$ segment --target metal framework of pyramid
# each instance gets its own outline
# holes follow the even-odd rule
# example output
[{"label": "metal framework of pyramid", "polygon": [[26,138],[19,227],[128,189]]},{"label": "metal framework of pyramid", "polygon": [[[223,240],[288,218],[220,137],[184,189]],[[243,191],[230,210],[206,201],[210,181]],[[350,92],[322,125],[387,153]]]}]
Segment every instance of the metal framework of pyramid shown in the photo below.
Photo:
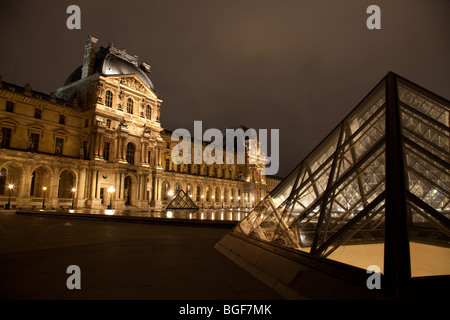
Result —
[{"label": "metal framework of pyramid", "polygon": [[198,207],[185,192],[181,189],[174,197],[171,202],[170,202],[166,208],[167,209],[198,209]]},{"label": "metal framework of pyramid", "polygon": [[450,127],[450,102],[393,73],[389,73],[355,109],[230,233],[243,238],[247,237],[277,247],[285,248],[304,256],[335,261],[365,270],[370,265],[379,265],[384,282],[394,297],[410,289],[411,280],[427,276],[445,276],[447,283],[450,272]]}]

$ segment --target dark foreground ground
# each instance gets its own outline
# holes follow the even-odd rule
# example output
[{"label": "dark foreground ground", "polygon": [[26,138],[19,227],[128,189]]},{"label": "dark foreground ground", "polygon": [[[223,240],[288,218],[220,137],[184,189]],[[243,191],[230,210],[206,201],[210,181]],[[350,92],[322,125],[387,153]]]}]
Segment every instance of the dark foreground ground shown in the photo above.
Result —
[{"label": "dark foreground ground", "polygon": [[[32,215],[20,215],[10,211],[0,211],[0,299],[40,300],[99,299],[110,300],[114,299],[151,300],[272,300],[283,299],[278,294],[247,272],[229,260],[213,248],[214,244],[230,231],[231,226],[200,226],[140,223]],[[72,275],[67,273],[67,268],[72,265],[77,265],[81,272],[81,289],[68,290],[66,281]]]}]

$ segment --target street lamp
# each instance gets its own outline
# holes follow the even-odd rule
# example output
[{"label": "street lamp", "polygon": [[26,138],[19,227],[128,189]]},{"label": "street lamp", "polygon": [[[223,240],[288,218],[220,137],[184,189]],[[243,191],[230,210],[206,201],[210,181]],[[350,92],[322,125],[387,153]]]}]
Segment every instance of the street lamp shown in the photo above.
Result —
[{"label": "street lamp", "polygon": [[110,186],[107,191],[110,193],[110,202],[109,209],[112,209],[112,195],[115,191],[115,188],[112,186]]},{"label": "street lamp", "polygon": [[174,192],[171,190],[168,191],[168,196],[171,197],[174,195]]},{"label": "street lamp", "polygon": [[77,189],[73,187],[71,190],[72,192],[72,209],[74,209],[74,199],[76,190]]},{"label": "street lamp", "polygon": [[8,190],[9,194],[8,199],[8,203],[6,209],[10,210],[8,209],[10,209],[10,204],[11,192],[14,187],[14,185],[10,184],[9,183]]},{"label": "street lamp", "polygon": [[42,209],[45,209],[45,193],[47,189],[48,188],[44,186],[43,188],[42,188],[44,192],[43,191],[43,196]]}]

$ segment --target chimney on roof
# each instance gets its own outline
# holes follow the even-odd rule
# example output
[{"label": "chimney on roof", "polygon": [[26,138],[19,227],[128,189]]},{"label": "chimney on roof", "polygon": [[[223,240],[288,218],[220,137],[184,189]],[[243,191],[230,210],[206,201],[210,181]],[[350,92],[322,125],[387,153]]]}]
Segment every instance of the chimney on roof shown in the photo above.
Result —
[{"label": "chimney on roof", "polygon": [[96,52],[98,39],[95,38],[91,36],[88,36],[85,43],[85,50],[82,69],[82,74],[81,79],[85,78],[94,73],[95,54]]},{"label": "chimney on roof", "polygon": [[151,69],[150,65],[147,64],[147,63],[143,63],[140,65],[140,69],[145,72],[148,76],[150,73],[150,67]]}]

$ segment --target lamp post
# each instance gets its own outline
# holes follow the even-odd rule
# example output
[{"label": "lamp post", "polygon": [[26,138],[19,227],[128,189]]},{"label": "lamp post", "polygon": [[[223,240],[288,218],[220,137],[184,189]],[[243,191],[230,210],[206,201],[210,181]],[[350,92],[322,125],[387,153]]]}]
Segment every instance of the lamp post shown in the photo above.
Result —
[{"label": "lamp post", "polygon": [[72,192],[72,209],[74,209],[74,200],[75,196],[76,188],[73,187],[71,190]]},{"label": "lamp post", "polygon": [[45,207],[45,193],[47,189],[47,187],[45,186],[42,188],[44,192],[43,193],[43,197],[42,208],[44,211]]},{"label": "lamp post", "polygon": [[11,192],[14,187],[14,185],[10,184],[9,183],[8,190],[9,194],[8,199],[8,201],[6,209],[10,210],[8,209],[10,209],[10,204]]},{"label": "lamp post", "polygon": [[109,209],[112,209],[112,195],[115,191],[115,188],[112,186],[110,186],[107,191],[110,193],[110,202]]}]

